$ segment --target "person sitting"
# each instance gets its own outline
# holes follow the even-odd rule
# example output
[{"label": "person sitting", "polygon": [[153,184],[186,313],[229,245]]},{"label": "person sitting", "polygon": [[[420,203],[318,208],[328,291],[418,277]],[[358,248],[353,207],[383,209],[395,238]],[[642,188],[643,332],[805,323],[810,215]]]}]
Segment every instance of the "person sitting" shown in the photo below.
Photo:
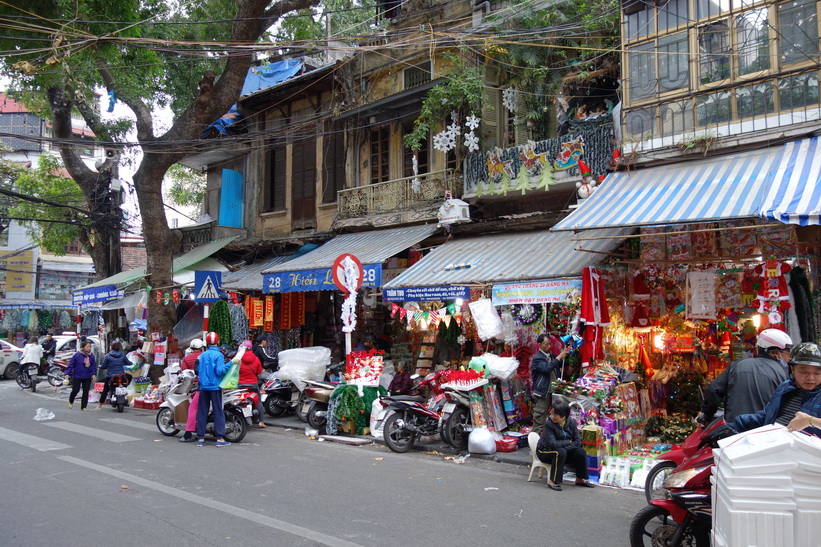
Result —
[{"label": "person sitting", "polygon": [[111,344],[111,350],[104,358],[99,368],[100,375],[102,375],[102,371],[106,371],[104,378],[104,384],[98,405],[98,410],[102,408],[105,403],[112,386],[112,381],[115,376],[120,376],[125,375],[130,383],[133,375],[125,373],[126,368],[131,366],[131,362],[127,358],[122,350],[122,346],[120,342],[115,342]]},{"label": "person sitting", "polygon": [[265,429],[266,425],[263,420],[264,411],[259,386],[259,376],[263,371],[262,365],[255,353],[251,350],[253,346],[249,340],[245,340],[242,344],[246,349],[241,358],[239,373],[238,387],[248,389],[257,393],[258,397],[258,417],[259,415],[258,427]]},{"label": "person sitting", "polygon": [[397,367],[397,371],[390,383],[388,389],[389,394],[394,395],[409,395],[412,387],[412,383],[410,375],[407,371],[407,365],[401,362]]},{"label": "person sitting", "polygon": [[580,434],[574,420],[568,419],[570,411],[567,403],[563,401],[558,401],[553,405],[550,417],[546,422],[537,445],[537,457],[544,463],[552,464],[552,470],[547,484],[552,490],[562,491],[562,486],[565,462],[569,463],[574,468],[576,475],[575,485],[591,488],[595,486],[589,481],[586,453],[582,447]]},{"label": "person sitting", "polygon": [[370,334],[365,334],[363,339],[360,343],[355,346],[354,351],[368,351],[376,349],[376,344],[374,335],[369,333]]}]

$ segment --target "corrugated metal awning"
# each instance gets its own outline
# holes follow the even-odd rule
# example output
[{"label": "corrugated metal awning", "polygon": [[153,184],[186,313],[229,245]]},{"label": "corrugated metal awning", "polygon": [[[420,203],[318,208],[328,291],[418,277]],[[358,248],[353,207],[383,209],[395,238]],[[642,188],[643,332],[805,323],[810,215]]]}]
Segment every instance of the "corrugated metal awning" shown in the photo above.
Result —
[{"label": "corrugated metal awning", "polygon": [[783,154],[777,164],[771,185],[761,204],[760,214],[762,218],[780,221],[786,224],[795,224],[804,226],[821,224],[821,141],[818,136],[785,144]]},{"label": "corrugated metal awning", "polygon": [[[385,289],[414,287],[497,283],[502,282],[581,276],[583,268],[601,262],[605,254],[614,249],[621,241],[620,237],[628,235],[632,230],[628,228],[595,230],[594,235],[606,238],[582,243],[573,240],[574,233],[541,231],[498,234],[471,238],[452,240],[434,249],[421,260],[384,286]],[[594,252],[584,252],[577,247]]]},{"label": "corrugated metal awning", "polygon": [[639,171],[614,173],[609,175],[598,189],[573,212],[550,230],[580,230],[625,226],[652,226],[758,217],[761,202],[783,147],[775,147],[770,149],[730,154],[678,164],[650,168]]},{"label": "corrugated metal awning", "polygon": [[262,291],[262,272],[287,261],[292,258],[290,254],[285,256],[278,256],[268,260],[263,260],[257,263],[243,267],[239,270],[223,275],[222,284],[223,289],[228,290]]}]

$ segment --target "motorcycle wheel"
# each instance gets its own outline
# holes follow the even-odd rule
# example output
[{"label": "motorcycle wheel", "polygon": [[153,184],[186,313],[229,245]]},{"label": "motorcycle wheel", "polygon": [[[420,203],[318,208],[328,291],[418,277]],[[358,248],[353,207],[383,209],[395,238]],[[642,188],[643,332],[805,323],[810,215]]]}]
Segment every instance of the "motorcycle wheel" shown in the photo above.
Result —
[{"label": "motorcycle wheel", "polygon": [[645,483],[645,495],[649,504],[654,499],[665,499],[667,490],[662,487],[663,482],[671,473],[676,466],[675,462],[669,461],[662,461],[655,465],[648,474]]},{"label": "motorcycle wheel", "polygon": [[[653,505],[647,505],[634,518],[630,527],[630,547],[659,546],[667,546],[674,533],[679,525],[673,520],[670,514],[666,509]],[[700,526],[691,526],[685,531],[680,545],[687,547],[710,547],[710,535],[709,531]]]},{"label": "motorcycle wheel", "polygon": [[300,420],[304,422],[308,421],[307,415],[307,411],[303,413],[302,409],[307,398],[303,392],[297,401],[297,405],[295,409],[295,413]]},{"label": "motorcycle wheel", "polygon": [[10,362],[6,367],[4,373],[4,377],[9,380],[13,379],[18,375],[19,364],[16,362]]},{"label": "motorcycle wheel", "polygon": [[323,434],[327,421],[326,417],[317,415],[317,411],[327,411],[327,405],[321,404],[315,401],[311,403],[311,404],[307,414],[307,419],[308,423],[311,427],[316,429]]},{"label": "motorcycle wheel", "polygon": [[271,395],[269,395],[266,399],[263,405],[265,413],[273,417],[281,416],[284,412],[285,408],[276,404],[279,399]]},{"label": "motorcycle wheel", "polygon": [[174,436],[178,434],[180,430],[176,428],[176,425],[174,419],[174,411],[170,408],[166,407],[159,410],[156,417],[156,425],[161,433],[166,436]]},{"label": "motorcycle wheel", "polygon": [[387,420],[384,427],[384,439],[389,448],[393,451],[399,453],[405,453],[413,446],[415,439],[415,434],[411,431],[401,428],[398,423],[400,421],[407,422],[413,419],[407,414],[401,414],[397,412],[390,416]]},{"label": "motorcycle wheel", "polygon": [[64,381],[64,373],[63,369],[58,366],[50,366],[48,370],[48,381],[50,385],[54,387],[58,387],[62,385]]},{"label": "motorcycle wheel", "polygon": [[245,417],[239,410],[231,409],[227,409],[225,412],[225,440],[226,440],[232,443],[238,443],[242,441],[246,435],[247,431],[247,425]]},{"label": "motorcycle wheel", "polygon": [[26,389],[30,387],[31,383],[31,379],[29,377],[24,371],[18,370],[18,374],[15,378],[17,383],[22,389]]},{"label": "motorcycle wheel", "polygon": [[451,415],[448,414],[447,416],[443,416],[440,420],[438,427],[439,436],[443,443],[450,445],[451,443],[447,428],[445,426],[447,422],[447,418]]},{"label": "motorcycle wheel", "polygon": [[447,432],[448,444],[459,450],[467,449],[469,432],[464,430],[464,426],[470,423],[470,416],[466,408],[458,406],[448,418],[444,428]]},{"label": "motorcycle wheel", "polygon": [[125,405],[125,404],[121,402],[116,405],[116,408],[118,413],[122,413],[124,411]]}]

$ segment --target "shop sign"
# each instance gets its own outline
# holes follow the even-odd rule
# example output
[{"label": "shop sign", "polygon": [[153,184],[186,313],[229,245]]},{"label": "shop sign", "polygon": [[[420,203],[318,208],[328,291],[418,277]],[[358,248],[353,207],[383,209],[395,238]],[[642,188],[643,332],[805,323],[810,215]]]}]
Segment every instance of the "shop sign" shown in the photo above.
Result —
[{"label": "shop sign", "polygon": [[671,353],[695,353],[695,346],[694,339],[692,335],[682,335],[674,338],[671,345],[670,349]]},{"label": "shop sign", "polygon": [[[271,293],[302,292],[332,290],[337,290],[334,280],[332,267],[323,269],[305,270],[263,274],[263,293]],[[361,287],[379,287],[382,283],[382,269],[381,264],[363,265],[362,271],[363,277]]]},{"label": "shop sign", "polygon": [[428,287],[396,288],[384,288],[382,296],[383,300],[394,302],[415,301],[439,301],[454,300],[460,298],[466,301],[469,300],[470,290],[468,286],[432,286]]},{"label": "shop sign", "polygon": [[72,292],[72,304],[78,306],[95,303],[100,303],[123,298],[124,294],[124,290],[118,290],[116,285],[108,285],[84,289],[77,289]]},{"label": "shop sign", "polygon": [[518,304],[553,303],[559,303],[568,301],[573,293],[582,289],[582,279],[560,279],[497,284],[492,287],[492,301],[494,306]]},{"label": "shop sign", "polygon": [[6,272],[6,285],[5,292],[9,293],[18,292],[30,292],[33,288],[33,272],[35,261],[33,251],[29,250],[27,251],[11,251],[0,258],[0,267],[4,268]]}]

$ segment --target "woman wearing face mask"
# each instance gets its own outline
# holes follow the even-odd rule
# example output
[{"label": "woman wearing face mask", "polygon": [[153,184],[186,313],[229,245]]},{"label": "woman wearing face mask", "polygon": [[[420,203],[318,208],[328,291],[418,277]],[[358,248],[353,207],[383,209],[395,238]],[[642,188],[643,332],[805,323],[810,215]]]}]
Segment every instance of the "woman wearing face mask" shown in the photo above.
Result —
[{"label": "woman wearing face mask", "polygon": [[787,363],[792,347],[792,341],[788,334],[778,329],[764,329],[758,336],[756,345],[757,351],[756,357],[744,359],[733,363],[709,385],[705,393],[702,411],[697,420],[702,423],[710,423],[720,404],[724,402],[724,419],[729,424],[738,416],[757,412],[763,408],[771,398],[776,388],[787,380],[789,376]]},{"label": "woman wearing face mask", "polygon": [[83,341],[80,346],[80,350],[72,356],[68,364],[64,376],[72,378],[72,388],[69,398],[68,407],[72,409],[77,394],[82,387],[81,408],[83,411],[87,411],[88,400],[90,388],[96,377],[97,369],[94,356],[91,352],[91,342],[87,341]]}]

